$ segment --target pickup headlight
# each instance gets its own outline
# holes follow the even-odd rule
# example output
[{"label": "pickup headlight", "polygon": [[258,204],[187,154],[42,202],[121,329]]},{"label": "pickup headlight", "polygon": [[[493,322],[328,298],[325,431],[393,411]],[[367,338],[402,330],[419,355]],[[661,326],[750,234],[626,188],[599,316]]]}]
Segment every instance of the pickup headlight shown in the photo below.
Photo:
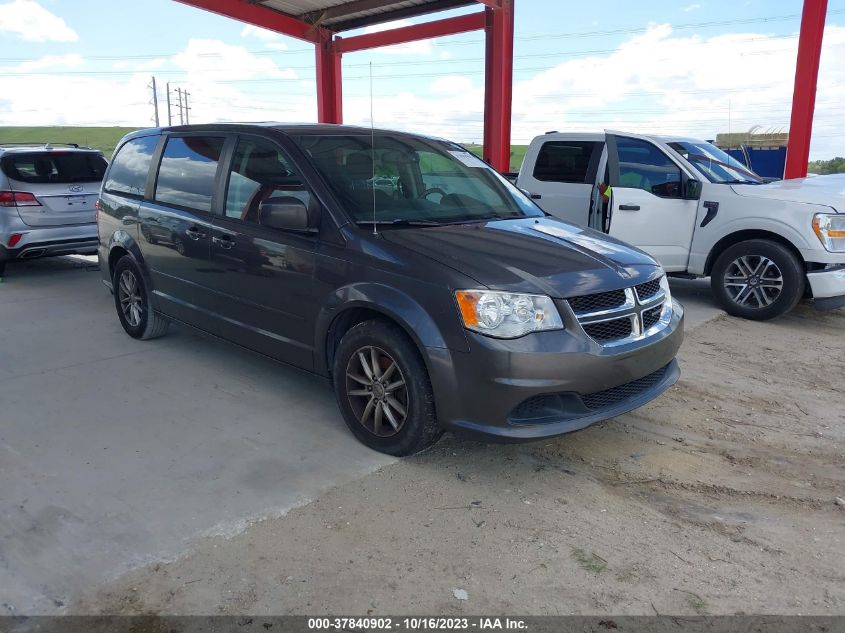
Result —
[{"label": "pickup headlight", "polygon": [[485,290],[462,290],[455,293],[462,320],[466,328],[495,338],[517,338],[534,331],[564,329],[562,320],[553,302],[548,296],[502,292]]},{"label": "pickup headlight", "polygon": [[839,214],[816,214],[813,218],[812,225],[814,231],[823,245],[825,249],[831,252],[845,252],[845,215]]}]

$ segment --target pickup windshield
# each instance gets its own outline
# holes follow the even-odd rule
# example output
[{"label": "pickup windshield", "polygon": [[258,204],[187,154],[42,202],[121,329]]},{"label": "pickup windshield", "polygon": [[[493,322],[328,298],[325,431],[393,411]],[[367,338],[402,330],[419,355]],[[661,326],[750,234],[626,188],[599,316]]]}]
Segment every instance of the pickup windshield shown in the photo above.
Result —
[{"label": "pickup windshield", "polygon": [[683,141],[667,143],[671,148],[692,164],[707,177],[710,182],[721,184],[762,184],[764,181],[745,166],[722,150],[709,143],[703,142],[691,142]]},{"label": "pickup windshield", "polygon": [[426,226],[530,217],[540,217],[545,215],[532,201],[485,163],[458,145],[446,142],[401,135],[392,135],[377,132],[357,134],[301,135],[292,138],[308,156],[341,203],[352,221],[361,224],[375,223],[397,227]]}]

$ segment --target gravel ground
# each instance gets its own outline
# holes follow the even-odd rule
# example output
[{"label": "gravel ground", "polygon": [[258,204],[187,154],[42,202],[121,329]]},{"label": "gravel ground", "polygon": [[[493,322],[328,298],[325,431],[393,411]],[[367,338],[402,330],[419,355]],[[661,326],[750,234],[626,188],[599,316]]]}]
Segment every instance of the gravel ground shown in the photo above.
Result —
[{"label": "gravel ground", "polygon": [[334,489],[283,517],[258,522],[234,537],[204,539],[182,558],[137,569],[70,602],[66,613],[173,614],[466,614],[489,613],[534,614],[845,614],[845,507],[836,500],[845,497],[845,421],[841,396],[845,380],[845,311],[819,313],[803,305],[788,317],[762,324],[722,316],[690,333],[680,354],[683,377],[667,394],[642,409],[575,434],[539,443],[501,446],[473,443],[447,437],[431,450]]}]

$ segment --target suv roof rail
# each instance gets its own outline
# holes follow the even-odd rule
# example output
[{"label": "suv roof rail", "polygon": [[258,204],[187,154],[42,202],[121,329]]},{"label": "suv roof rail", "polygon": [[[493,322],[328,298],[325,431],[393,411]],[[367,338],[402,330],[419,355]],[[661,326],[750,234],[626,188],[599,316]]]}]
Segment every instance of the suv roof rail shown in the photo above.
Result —
[{"label": "suv roof rail", "polygon": [[77,143],[49,142],[33,141],[35,142],[0,142],[0,147],[42,147],[46,149],[50,149],[55,146],[63,146],[81,149],[94,149],[87,146],[82,146]]}]

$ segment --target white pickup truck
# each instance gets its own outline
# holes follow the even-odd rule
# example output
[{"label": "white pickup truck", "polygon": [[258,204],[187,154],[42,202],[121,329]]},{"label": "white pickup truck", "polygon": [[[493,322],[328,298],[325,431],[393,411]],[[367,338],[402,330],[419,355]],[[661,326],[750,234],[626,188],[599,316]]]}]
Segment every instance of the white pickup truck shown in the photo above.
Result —
[{"label": "white pickup truck", "polygon": [[710,276],[713,292],[725,310],[734,315],[752,319],[770,319],[792,309],[802,297],[812,298],[820,310],[845,306],[845,176],[826,176],[767,183],[711,143],[697,139],[617,133],[550,133],[536,137],[529,147],[517,178],[517,186],[533,198],[546,212],[574,224],[602,231],[643,249],[659,260],[668,273],[683,276]]}]

